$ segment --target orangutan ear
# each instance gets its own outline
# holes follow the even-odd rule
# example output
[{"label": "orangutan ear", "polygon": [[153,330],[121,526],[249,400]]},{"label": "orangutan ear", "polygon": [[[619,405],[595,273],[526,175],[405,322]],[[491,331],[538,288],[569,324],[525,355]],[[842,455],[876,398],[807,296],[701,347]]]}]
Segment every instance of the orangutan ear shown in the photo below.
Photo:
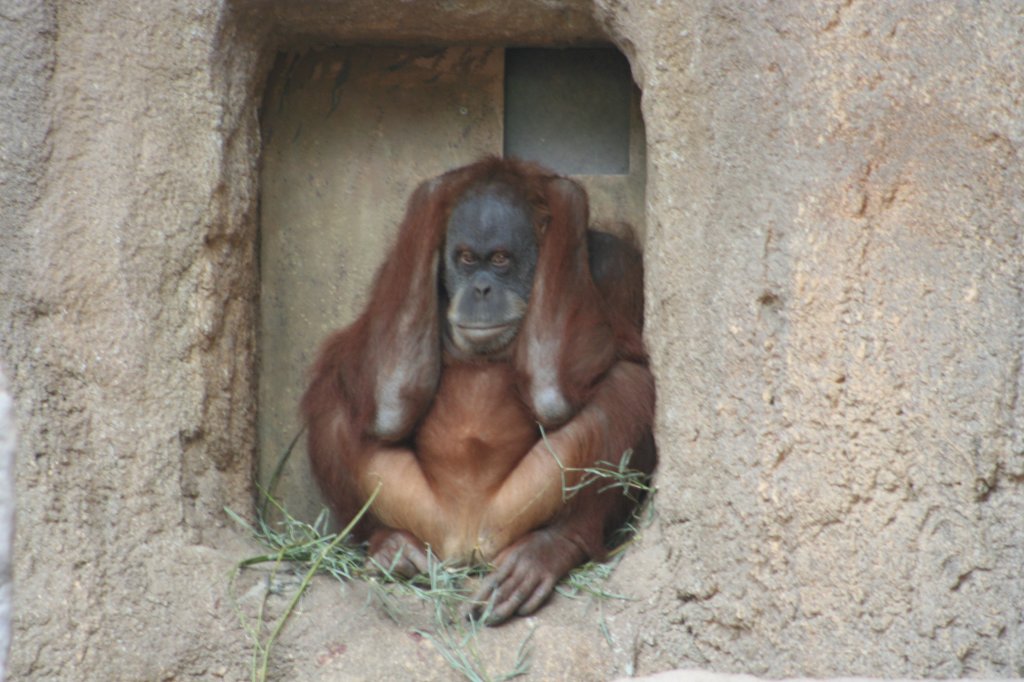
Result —
[{"label": "orangutan ear", "polygon": [[588,205],[586,193],[580,185],[566,178],[552,177],[545,184],[545,200],[549,220],[542,235],[535,277],[527,313],[517,341],[516,362],[522,395],[540,422],[546,426],[557,426],[572,417],[588,397],[594,383],[614,362],[615,342],[599,294],[590,274],[587,249]]}]

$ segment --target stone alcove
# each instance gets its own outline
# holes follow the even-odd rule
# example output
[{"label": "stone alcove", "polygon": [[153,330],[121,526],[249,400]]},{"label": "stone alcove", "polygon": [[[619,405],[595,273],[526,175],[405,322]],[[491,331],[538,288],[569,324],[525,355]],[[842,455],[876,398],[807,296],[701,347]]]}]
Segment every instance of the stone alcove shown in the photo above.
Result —
[{"label": "stone alcove", "polygon": [[[409,194],[421,180],[488,155],[507,155],[538,162],[582,181],[590,196],[592,222],[614,232],[627,223],[642,242],[644,222],[645,142],[638,92],[624,56],[612,47],[552,48],[513,48],[486,46],[345,46],[281,53],[271,71],[261,111],[262,138],[260,271],[259,482],[268,488],[282,456],[300,427],[296,414],[309,366],[322,339],[333,329],[349,324],[361,310],[370,281],[391,243]],[[274,486],[274,494],[295,516],[312,522],[321,509],[300,438]]]}]

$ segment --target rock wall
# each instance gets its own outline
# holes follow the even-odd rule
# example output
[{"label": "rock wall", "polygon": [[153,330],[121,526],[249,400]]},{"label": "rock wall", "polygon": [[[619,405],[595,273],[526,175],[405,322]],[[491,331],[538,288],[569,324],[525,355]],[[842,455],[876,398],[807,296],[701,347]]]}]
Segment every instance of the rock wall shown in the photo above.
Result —
[{"label": "rock wall", "polygon": [[0,367],[0,679],[6,679],[12,631],[13,589],[13,549],[15,514],[15,488],[16,428],[13,422],[12,401],[7,389],[6,377]]},{"label": "rock wall", "polygon": [[[618,568],[613,584],[639,600],[603,604],[610,645],[583,607],[561,599],[536,618],[534,670],[544,677],[590,678],[694,666],[775,676],[1024,676],[1024,536],[1024,407],[1020,400],[1024,351],[1024,174],[1019,153],[1024,136],[1024,19],[1015,0],[989,2],[812,3],[548,1],[501,3],[175,0],[161,3],[48,1],[9,4],[0,14],[0,353],[20,422],[13,675],[33,679],[245,678],[250,650],[225,592],[230,566],[253,549],[221,510],[250,508],[255,434],[255,326],[259,104],[276,48],[342,42],[560,44],[611,39],[628,57],[641,90],[647,135],[648,339],[659,384],[657,519]],[[399,629],[324,583],[308,598],[275,659],[273,672],[283,679],[340,679],[408,674],[444,680],[447,668]],[[506,653],[530,626],[524,622],[488,634],[484,646]]]},{"label": "rock wall", "polygon": [[1019,56],[1024,45],[1024,16],[1016,3],[677,3],[671,12],[608,4],[620,40],[635,46],[649,140],[647,339],[653,352],[660,399],[658,434],[662,449],[657,540],[645,546],[658,570],[654,598],[638,630],[640,667],[654,670],[679,663],[773,675],[991,676],[1024,674],[1023,600],[1024,410],[1020,398],[1024,344],[1024,107],[1024,77]]},{"label": "rock wall", "polygon": [[224,505],[248,508],[253,430],[252,372],[256,174],[259,148],[254,88],[243,81],[254,74],[246,44],[225,34],[224,8],[214,3],[151,3],[146,8],[128,3],[26,2],[4,11],[6,83],[14,97],[3,97],[4,161],[15,164],[5,185],[0,240],[2,355],[20,423],[13,672],[20,679],[156,679],[165,675],[198,676],[246,655],[244,641],[209,636],[236,620],[226,607],[216,607],[230,562],[211,549],[225,524]]}]

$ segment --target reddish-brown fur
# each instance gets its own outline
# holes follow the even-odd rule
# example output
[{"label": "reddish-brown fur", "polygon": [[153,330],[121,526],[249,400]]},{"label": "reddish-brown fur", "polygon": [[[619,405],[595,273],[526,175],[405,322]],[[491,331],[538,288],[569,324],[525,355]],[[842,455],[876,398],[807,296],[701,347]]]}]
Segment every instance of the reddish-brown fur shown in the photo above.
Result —
[{"label": "reddish-brown fur", "polygon": [[[364,313],[349,327],[330,336],[322,347],[301,407],[309,429],[309,452],[314,474],[340,522],[352,517],[379,483],[382,490],[358,531],[385,560],[425,543],[443,559],[492,561],[498,566],[487,590],[505,592],[497,610],[499,618],[537,608],[558,578],[586,557],[601,557],[608,524],[620,522],[629,505],[617,490],[599,494],[593,485],[567,501],[563,496],[560,466],[581,468],[602,460],[617,464],[626,449],[636,450],[631,465],[649,472],[655,467],[651,430],[655,391],[641,340],[642,270],[638,253],[622,249],[599,254],[598,281],[591,276],[586,195],[578,185],[538,167],[520,162],[488,159],[421,184],[411,198],[394,247],[379,272]],[[511,348],[484,360],[467,361],[447,354],[442,338],[444,304],[438,278],[439,258],[451,209],[470,186],[496,180],[519,188],[533,209],[540,248],[533,288],[525,317]],[[539,422],[545,427],[549,443],[541,441]],[[570,485],[580,474],[569,473]]]}]

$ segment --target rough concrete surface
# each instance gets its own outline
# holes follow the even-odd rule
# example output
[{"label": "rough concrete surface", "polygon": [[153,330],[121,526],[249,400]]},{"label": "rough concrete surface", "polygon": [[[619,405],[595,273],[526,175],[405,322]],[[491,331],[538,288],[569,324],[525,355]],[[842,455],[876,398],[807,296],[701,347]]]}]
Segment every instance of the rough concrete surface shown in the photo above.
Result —
[{"label": "rough concrete surface", "polygon": [[[0,9],[0,345],[19,426],[13,677],[20,679],[246,679],[251,650],[226,591],[234,562],[257,551],[222,510],[251,511],[255,426],[259,106],[275,51],[319,43],[518,44],[614,43],[628,56],[639,88],[647,134],[647,334],[659,391],[657,434],[661,451],[656,518],[619,566],[609,586],[637,598],[600,605],[561,599],[533,619],[485,633],[480,648],[499,669],[532,626],[535,679],[595,679],[692,667],[767,676],[1008,677],[1024,675],[1024,402],[1024,165],[1024,14],[1018,1],[770,2],[533,0],[515,5],[481,0],[434,2],[173,0],[157,3],[6,0]],[[389,623],[359,591],[323,580],[304,599],[271,658],[274,679],[454,678],[430,644],[409,634],[417,622]],[[252,570],[238,578],[243,614],[268,593],[271,613],[292,587]]]},{"label": "rough concrete surface", "polygon": [[7,388],[7,380],[0,366],[0,680],[6,679],[10,649],[12,626],[11,620],[13,605],[13,549],[15,514],[15,473],[16,431],[12,411],[13,403]]},{"label": "rough concrete surface", "polygon": [[[681,669],[657,673],[646,676],[622,679],[642,680],[646,682],[754,682],[762,678],[749,675],[730,673],[719,673],[696,669]],[[838,678],[830,678],[830,682],[867,682],[873,678],[840,677]],[[781,682],[809,682],[812,678],[784,678]],[[890,679],[889,682],[911,682],[911,680],[903,679]]]}]

